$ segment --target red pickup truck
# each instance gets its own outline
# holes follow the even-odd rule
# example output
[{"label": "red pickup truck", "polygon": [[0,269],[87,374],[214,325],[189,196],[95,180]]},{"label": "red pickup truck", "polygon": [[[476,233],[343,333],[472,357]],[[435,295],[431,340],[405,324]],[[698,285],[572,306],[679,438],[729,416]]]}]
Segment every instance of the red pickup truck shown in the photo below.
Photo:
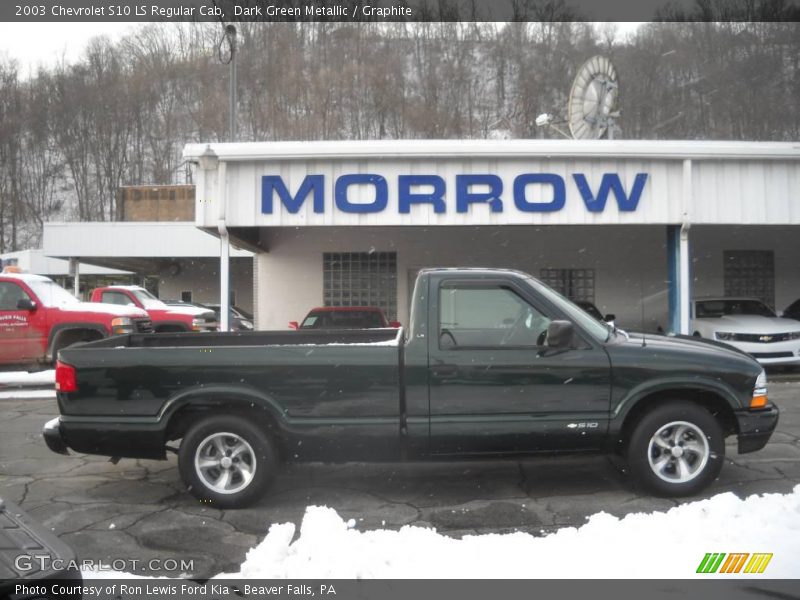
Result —
[{"label": "red pickup truck", "polygon": [[115,285],[94,289],[91,296],[91,302],[135,307],[145,310],[149,315],[155,332],[217,331],[218,327],[217,317],[212,310],[189,306],[169,306],[157,298],[144,288],[139,286]]},{"label": "red pickup truck", "polygon": [[151,320],[146,312],[135,307],[101,305],[81,302],[70,293],[47,277],[25,273],[3,272],[0,276],[0,365],[26,365],[52,362],[60,349],[78,342],[98,340],[113,335],[152,331]]}]

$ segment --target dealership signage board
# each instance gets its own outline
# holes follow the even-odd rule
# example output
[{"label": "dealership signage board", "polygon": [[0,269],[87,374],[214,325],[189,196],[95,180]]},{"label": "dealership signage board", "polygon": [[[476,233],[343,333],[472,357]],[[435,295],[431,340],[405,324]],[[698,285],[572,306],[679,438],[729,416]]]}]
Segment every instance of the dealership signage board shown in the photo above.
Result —
[{"label": "dealership signage board", "polygon": [[714,142],[600,142],[506,141],[499,143],[462,140],[446,141],[410,140],[357,142],[295,142],[188,145],[184,153],[188,160],[197,160],[208,149],[219,157],[219,169],[198,169],[197,225],[215,228],[222,215],[229,227],[558,225],[609,224],[784,224],[800,223],[800,151],[791,144]]}]

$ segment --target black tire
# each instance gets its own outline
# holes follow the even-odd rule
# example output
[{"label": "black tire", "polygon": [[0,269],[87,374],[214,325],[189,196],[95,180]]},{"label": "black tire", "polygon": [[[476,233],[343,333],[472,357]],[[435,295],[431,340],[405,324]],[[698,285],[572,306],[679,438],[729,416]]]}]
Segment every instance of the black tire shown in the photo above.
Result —
[{"label": "black tire", "polygon": [[[238,508],[246,506],[259,499],[272,481],[277,469],[277,454],[264,426],[257,420],[251,420],[235,415],[213,415],[195,422],[183,437],[178,454],[180,476],[190,492],[204,503],[219,508]],[[225,461],[219,448],[224,448],[230,461]],[[219,463],[215,466],[208,466],[201,468],[200,464],[209,465],[215,461]]]},{"label": "black tire", "polygon": [[725,450],[723,429],[717,420],[703,407],[687,401],[676,400],[659,406],[643,416],[635,426],[627,447],[627,462],[636,483],[655,495],[669,497],[689,496],[698,493],[717,478],[724,462]]}]

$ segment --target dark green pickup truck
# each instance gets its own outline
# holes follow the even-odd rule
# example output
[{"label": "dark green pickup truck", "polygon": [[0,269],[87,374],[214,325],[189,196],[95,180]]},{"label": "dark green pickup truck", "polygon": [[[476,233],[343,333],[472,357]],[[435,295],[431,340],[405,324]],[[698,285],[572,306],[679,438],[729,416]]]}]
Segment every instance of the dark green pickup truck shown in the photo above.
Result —
[{"label": "dark green pickup truck", "polygon": [[765,446],[778,421],[778,409],[767,401],[765,372],[753,358],[722,344],[698,340],[630,335],[599,322],[537,280],[521,272],[494,269],[435,269],[421,271],[415,287],[408,330],[388,330],[130,334],[61,350],[55,377],[61,416],[45,424],[44,437],[51,450],[136,458],[164,459],[171,440],[180,440],[179,473],[193,494],[220,507],[240,507],[260,497],[282,461],[378,461],[516,456],[541,452],[606,452],[624,455],[636,480],[655,494],[677,496],[694,494],[715,479],[723,464],[725,436],[737,435],[739,453],[755,451]]}]

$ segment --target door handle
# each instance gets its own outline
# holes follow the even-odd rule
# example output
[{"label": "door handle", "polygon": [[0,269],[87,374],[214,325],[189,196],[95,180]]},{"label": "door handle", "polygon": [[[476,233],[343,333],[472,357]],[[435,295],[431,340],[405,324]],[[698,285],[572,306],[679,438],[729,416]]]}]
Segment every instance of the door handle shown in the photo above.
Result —
[{"label": "door handle", "polygon": [[458,367],[454,365],[440,365],[432,368],[431,372],[434,377],[442,379],[455,378],[458,374]]}]

